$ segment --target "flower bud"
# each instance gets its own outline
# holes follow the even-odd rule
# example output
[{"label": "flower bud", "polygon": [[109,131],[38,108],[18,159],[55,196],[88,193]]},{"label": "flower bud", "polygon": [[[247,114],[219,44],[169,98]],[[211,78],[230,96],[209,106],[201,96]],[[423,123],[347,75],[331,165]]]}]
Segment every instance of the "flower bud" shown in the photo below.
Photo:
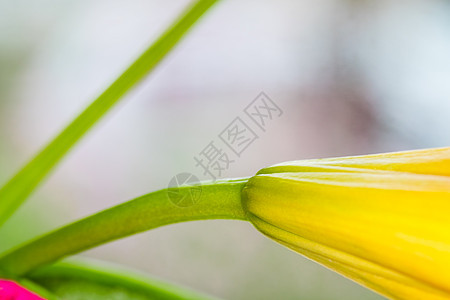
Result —
[{"label": "flower bud", "polygon": [[249,219],[257,229],[270,238],[307,257],[359,283],[392,299],[450,299],[450,148],[424,150],[352,157],[288,162],[264,169],[250,179],[243,191],[243,204]]}]

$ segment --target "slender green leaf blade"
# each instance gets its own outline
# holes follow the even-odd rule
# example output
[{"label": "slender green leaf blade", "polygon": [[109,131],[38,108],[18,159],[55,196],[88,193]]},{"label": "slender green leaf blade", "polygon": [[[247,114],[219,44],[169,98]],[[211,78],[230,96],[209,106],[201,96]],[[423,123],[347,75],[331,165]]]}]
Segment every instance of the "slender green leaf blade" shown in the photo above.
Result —
[{"label": "slender green leaf blade", "polygon": [[112,84],[89,106],[76,118],[51,142],[21,170],[0,189],[0,226],[16,210],[46,176],[85,133],[107,113],[122,97],[128,91],[154,69],[168,53],[176,45],[189,29],[217,0],[199,0],[187,9],[187,11]]}]

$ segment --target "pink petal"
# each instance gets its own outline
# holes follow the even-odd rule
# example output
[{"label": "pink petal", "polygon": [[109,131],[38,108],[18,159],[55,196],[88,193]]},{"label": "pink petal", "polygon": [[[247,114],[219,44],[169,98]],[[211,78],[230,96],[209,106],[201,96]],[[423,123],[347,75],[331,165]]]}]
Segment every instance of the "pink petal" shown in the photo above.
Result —
[{"label": "pink petal", "polygon": [[6,280],[0,280],[0,300],[45,300],[45,299],[31,292],[12,281]]}]

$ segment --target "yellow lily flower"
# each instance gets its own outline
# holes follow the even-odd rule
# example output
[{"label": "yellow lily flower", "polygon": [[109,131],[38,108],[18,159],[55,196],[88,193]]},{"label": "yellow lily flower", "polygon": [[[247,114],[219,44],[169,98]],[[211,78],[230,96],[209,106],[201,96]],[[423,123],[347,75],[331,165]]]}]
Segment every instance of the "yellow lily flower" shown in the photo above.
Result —
[{"label": "yellow lily flower", "polygon": [[253,225],[265,235],[319,263],[391,299],[450,299],[450,148],[422,150],[363,156],[287,162],[264,169],[248,181],[243,191],[243,204]]}]

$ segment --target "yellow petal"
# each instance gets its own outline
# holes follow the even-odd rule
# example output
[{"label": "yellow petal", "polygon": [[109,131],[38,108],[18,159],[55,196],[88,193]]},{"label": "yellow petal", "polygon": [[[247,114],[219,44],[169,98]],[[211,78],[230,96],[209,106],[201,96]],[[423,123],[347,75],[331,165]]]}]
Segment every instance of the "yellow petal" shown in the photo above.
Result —
[{"label": "yellow petal", "polygon": [[283,163],[266,168],[258,172],[264,174],[273,173],[303,171],[311,171],[325,167],[336,170],[345,170],[351,168],[393,171],[450,176],[450,147],[442,148],[427,149],[399,152],[387,153],[371,155],[335,158],[296,161]]},{"label": "yellow petal", "polygon": [[[450,152],[448,148],[350,158],[321,160],[288,163],[263,170],[250,180],[245,189],[243,202],[254,225],[267,236],[388,297],[396,299],[450,299],[450,176],[442,176],[449,173]],[[440,162],[445,168],[439,168]]]}]

